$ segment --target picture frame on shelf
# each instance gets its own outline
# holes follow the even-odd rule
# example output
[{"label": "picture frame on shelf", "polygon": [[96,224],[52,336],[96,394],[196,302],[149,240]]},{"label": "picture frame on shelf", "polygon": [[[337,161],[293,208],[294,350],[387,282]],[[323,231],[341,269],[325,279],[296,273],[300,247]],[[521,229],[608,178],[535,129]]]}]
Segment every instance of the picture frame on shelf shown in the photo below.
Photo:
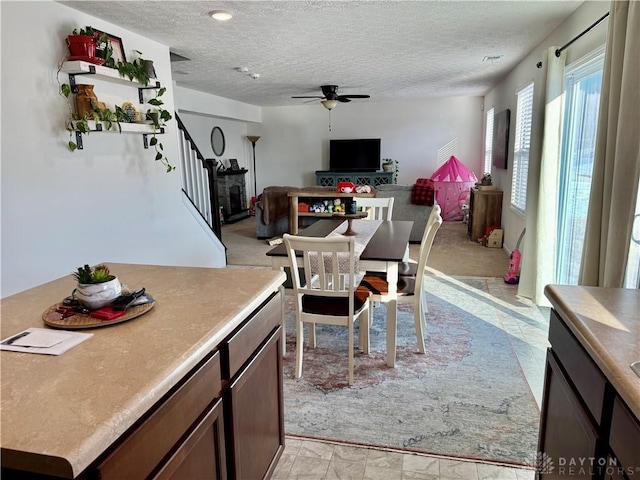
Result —
[{"label": "picture frame on shelf", "polygon": [[230,170],[240,170],[240,168],[237,159],[229,159]]},{"label": "picture frame on shelf", "polygon": [[99,56],[106,59],[106,54],[104,53],[107,48],[111,47],[111,57],[114,61],[115,65],[117,65],[119,61],[126,62],[126,56],[121,38],[106,32],[102,32],[98,30],[94,30],[96,39],[100,39],[103,35],[107,35],[107,43],[97,43],[97,51],[100,52]]}]

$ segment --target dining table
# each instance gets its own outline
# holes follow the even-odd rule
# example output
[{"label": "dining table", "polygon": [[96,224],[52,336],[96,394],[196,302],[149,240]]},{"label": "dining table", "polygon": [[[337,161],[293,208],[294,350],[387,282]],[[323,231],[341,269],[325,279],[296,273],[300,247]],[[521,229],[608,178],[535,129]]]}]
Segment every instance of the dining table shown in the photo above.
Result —
[{"label": "dining table", "polygon": [[[384,272],[389,286],[389,294],[386,303],[387,312],[386,325],[386,358],[388,367],[395,368],[396,360],[397,322],[397,295],[398,263],[403,261],[406,257],[413,221],[378,221],[378,225],[374,233],[370,236],[358,258],[359,271]],[[346,228],[347,222],[342,218],[319,219],[308,227],[300,231],[298,235],[309,237],[326,237],[342,228]],[[280,244],[266,253],[271,260],[273,270],[284,270],[291,266],[284,244]],[[284,336],[284,324],[285,314],[283,301],[282,322]],[[302,258],[301,253],[298,257],[298,268],[302,267]],[[356,241],[358,236],[358,222],[354,226]],[[282,295],[286,292],[284,284],[280,287]],[[283,349],[287,342],[283,341]]]}]

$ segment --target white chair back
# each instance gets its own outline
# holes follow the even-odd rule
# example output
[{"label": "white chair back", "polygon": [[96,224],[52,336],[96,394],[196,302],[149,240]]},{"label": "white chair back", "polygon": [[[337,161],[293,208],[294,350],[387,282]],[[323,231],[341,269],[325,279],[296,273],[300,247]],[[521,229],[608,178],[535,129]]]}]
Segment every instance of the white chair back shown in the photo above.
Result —
[{"label": "white chair back", "polygon": [[[354,253],[355,241],[353,237],[304,237],[285,234],[283,238],[292,268],[292,276],[294,293],[298,299],[302,295],[324,296],[331,297],[350,297],[353,301],[354,281],[347,281],[345,286],[339,281],[333,281],[347,274],[350,279],[354,279],[355,257]],[[303,259],[304,281],[300,278],[299,268],[293,266],[297,264],[295,252],[300,250]]]},{"label": "white chair back", "polygon": [[[354,375],[354,319],[361,321],[359,344],[369,346],[369,306],[368,291],[364,295],[356,293],[355,269],[355,237],[307,237],[284,234],[283,240],[290,262],[296,306],[296,363],[295,376],[300,379],[302,372],[304,335],[303,326],[305,322],[309,324],[309,346],[315,349],[315,323],[346,326],[348,330],[348,382],[352,386]],[[304,283],[301,279],[296,251],[301,252],[304,271]]]},{"label": "white chair back", "polygon": [[389,221],[392,220],[394,197],[390,197],[386,198],[382,197],[356,197],[355,199],[357,207],[362,207],[362,210],[368,213],[367,219],[372,220],[385,220]]},{"label": "white chair back", "polygon": [[427,260],[436,234],[443,222],[441,215],[441,206],[435,203],[428,219],[420,246],[418,263],[416,277],[416,284],[415,289],[416,295],[422,294],[424,276]]}]

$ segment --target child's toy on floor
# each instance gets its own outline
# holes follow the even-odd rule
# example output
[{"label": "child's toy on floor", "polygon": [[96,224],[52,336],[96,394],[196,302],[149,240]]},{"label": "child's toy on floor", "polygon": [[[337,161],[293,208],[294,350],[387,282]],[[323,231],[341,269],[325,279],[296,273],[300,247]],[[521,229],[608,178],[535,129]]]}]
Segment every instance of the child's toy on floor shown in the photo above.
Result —
[{"label": "child's toy on floor", "polygon": [[503,278],[506,283],[511,284],[518,284],[520,275],[521,253],[519,249],[520,244],[523,237],[526,231],[526,227],[521,233],[515,248],[512,252],[510,256],[509,268],[508,271]]}]

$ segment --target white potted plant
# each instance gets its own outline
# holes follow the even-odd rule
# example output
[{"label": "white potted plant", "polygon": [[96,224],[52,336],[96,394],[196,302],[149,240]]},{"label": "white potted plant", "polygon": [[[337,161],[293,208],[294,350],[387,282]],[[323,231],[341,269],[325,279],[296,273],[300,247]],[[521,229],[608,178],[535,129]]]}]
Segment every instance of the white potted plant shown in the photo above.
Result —
[{"label": "white potted plant", "polygon": [[382,168],[384,172],[392,172],[394,173],[393,178],[393,182],[397,184],[398,166],[398,161],[390,158],[386,158],[382,159]]},{"label": "white potted plant", "polygon": [[73,273],[73,277],[77,280],[77,285],[73,295],[83,306],[89,309],[94,310],[104,307],[110,303],[121,294],[122,288],[120,282],[117,277],[111,274],[107,266],[102,264],[91,267],[86,263],[84,267],[80,267]]}]

